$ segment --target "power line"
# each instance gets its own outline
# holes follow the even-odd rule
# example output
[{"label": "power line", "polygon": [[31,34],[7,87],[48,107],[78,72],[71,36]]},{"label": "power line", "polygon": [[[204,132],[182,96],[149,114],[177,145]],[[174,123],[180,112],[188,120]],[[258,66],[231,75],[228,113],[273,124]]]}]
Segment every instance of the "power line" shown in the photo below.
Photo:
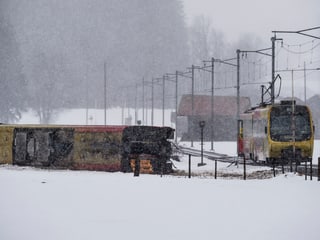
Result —
[{"label": "power line", "polygon": [[[304,54],[308,53],[312,51],[318,47],[320,46],[320,41],[319,43],[314,46],[313,45],[310,49],[303,51],[295,51],[288,49],[293,46],[289,45],[285,45],[287,46],[287,48],[283,46],[282,47],[282,48],[291,53],[296,54]],[[301,47],[300,45],[297,46]]]}]

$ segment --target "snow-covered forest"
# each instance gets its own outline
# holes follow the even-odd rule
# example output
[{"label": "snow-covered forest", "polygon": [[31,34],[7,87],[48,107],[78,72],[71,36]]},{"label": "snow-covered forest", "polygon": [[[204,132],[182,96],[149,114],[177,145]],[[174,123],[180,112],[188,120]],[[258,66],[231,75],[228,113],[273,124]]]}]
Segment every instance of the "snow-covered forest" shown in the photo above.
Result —
[{"label": "snow-covered forest", "polygon": [[[30,107],[42,114],[44,123],[51,119],[47,112],[54,108],[95,106],[101,107],[103,103],[103,92],[98,90],[104,87],[104,62],[107,66],[108,90],[108,99],[109,105],[120,105],[124,97],[135,89],[135,84],[142,82],[142,77],[149,78],[153,75],[186,65],[187,61],[187,34],[183,19],[183,9],[180,1],[115,1],[111,0],[77,1],[12,1],[1,1],[1,32],[6,35],[8,39],[2,38],[2,46],[7,46],[2,56],[9,56],[9,60],[14,63],[7,79],[8,89],[6,97],[2,93],[1,98],[6,98],[18,89],[26,95],[24,107]],[[22,105],[11,99],[17,110],[21,110]],[[11,120],[17,113],[13,112],[6,117]],[[11,82],[9,77],[20,80]],[[8,106],[4,104],[1,109]],[[120,92],[120,87],[125,92]],[[24,87],[20,82],[25,83]]]},{"label": "snow-covered forest", "polygon": [[[0,122],[12,122],[20,119],[21,110],[33,109],[42,123],[50,123],[55,112],[65,108],[103,108],[105,100],[108,107],[124,106],[133,107],[141,107],[143,99],[136,97],[143,95],[142,90],[147,95],[144,102],[150,102],[151,80],[167,73],[173,73],[177,70],[184,71],[192,64],[202,64],[202,60],[209,60],[213,56],[220,58],[234,55],[236,48],[256,48],[262,43],[258,36],[244,34],[239,40],[232,42],[225,38],[223,32],[215,29],[209,18],[202,16],[195,17],[190,25],[186,24],[183,2],[178,0],[154,1],[137,0],[133,1],[119,0],[66,1],[58,0],[52,1],[2,0],[0,4],[1,58],[1,94],[0,108],[2,113],[0,117]],[[234,94],[235,69],[224,68],[229,71],[217,80],[217,88],[224,88],[218,94]],[[197,91],[208,95],[209,74],[197,72]],[[167,100],[164,107],[173,107],[173,88],[169,81],[165,88]],[[160,106],[162,91],[159,82],[155,87],[155,106]],[[181,83],[179,87],[179,95],[190,91],[190,84]],[[106,87],[106,92],[102,91]]]}]

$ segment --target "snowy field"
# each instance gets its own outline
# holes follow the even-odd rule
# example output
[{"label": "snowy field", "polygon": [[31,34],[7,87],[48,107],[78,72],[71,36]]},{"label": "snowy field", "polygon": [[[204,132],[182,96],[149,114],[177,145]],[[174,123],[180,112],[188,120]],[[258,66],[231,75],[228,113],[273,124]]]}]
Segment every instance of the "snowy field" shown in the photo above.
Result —
[{"label": "snowy field", "polygon": [[300,239],[316,240],[320,238],[319,228],[320,202],[319,181],[305,181],[303,176],[298,176],[293,174],[279,175],[275,178],[264,180],[232,180],[196,177],[192,178],[167,176],[143,175],[134,178],[132,174],[80,171],[43,170],[30,168],[21,168],[9,166],[0,166],[0,239],[9,240],[19,240],[23,239],[38,240],[66,240],[75,239],[79,240],[120,239],[168,239],[177,240],[206,239],[271,240],[287,240]]},{"label": "snowy field", "polygon": [[[311,181],[292,173],[281,174],[276,177],[262,180],[245,180],[224,178],[202,177],[162,176],[140,174],[140,177],[133,177],[132,173],[116,173],[60,170],[48,170],[0,165],[0,240],[65,240],[140,239],[192,240],[197,239],[277,240],[320,240],[319,224],[320,208],[320,182],[315,178]],[[205,159],[206,166],[197,168],[200,158],[192,158],[192,172],[213,171],[213,162]],[[235,151],[235,143],[215,143],[214,147],[216,151],[233,155]],[[223,171],[242,171],[241,166],[239,167],[218,163],[218,170]],[[180,169],[186,171],[188,159],[184,156],[181,162],[175,165]],[[209,148],[211,143],[205,143],[205,148]],[[67,122],[63,124],[77,124]]]}]

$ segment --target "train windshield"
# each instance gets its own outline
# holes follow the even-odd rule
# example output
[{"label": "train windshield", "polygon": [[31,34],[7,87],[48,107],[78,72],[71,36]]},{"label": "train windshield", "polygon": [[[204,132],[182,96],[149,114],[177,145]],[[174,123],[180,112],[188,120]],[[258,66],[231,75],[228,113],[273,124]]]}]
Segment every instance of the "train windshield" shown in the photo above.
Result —
[{"label": "train windshield", "polygon": [[304,106],[296,106],[294,107],[286,105],[287,106],[276,106],[271,109],[270,116],[270,136],[272,140],[277,141],[301,141],[310,139],[312,134],[311,129],[311,121],[308,109]]}]

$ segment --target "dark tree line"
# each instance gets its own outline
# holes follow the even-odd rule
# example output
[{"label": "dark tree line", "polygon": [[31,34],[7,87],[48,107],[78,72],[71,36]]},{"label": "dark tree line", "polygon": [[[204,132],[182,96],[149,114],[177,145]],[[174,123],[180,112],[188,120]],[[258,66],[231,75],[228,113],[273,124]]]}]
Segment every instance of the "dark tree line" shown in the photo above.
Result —
[{"label": "dark tree line", "polygon": [[[9,92],[16,106],[23,107],[18,100],[22,98],[26,107],[34,109],[42,122],[49,122],[52,118],[53,110],[69,107],[102,107],[104,102],[104,63],[107,63],[107,97],[109,107],[123,104],[124,99],[132,105],[135,95],[135,84],[141,84],[143,76],[148,82],[152,77],[186,65],[188,60],[187,47],[187,35],[184,20],[183,6],[179,0],[165,0],[161,1],[153,0],[51,0],[47,1],[37,0],[2,0],[1,5],[1,73],[1,80],[9,85],[1,84],[2,89],[10,88],[5,92]],[[8,112],[13,112],[14,117],[19,117],[19,113],[22,108],[15,108],[3,100],[9,101],[9,97],[1,96],[1,104],[2,116],[8,116],[1,121],[15,120]],[[6,54],[12,55],[11,64],[3,60]],[[11,79],[4,80],[4,71]],[[22,87],[25,78],[26,86]]]}]

